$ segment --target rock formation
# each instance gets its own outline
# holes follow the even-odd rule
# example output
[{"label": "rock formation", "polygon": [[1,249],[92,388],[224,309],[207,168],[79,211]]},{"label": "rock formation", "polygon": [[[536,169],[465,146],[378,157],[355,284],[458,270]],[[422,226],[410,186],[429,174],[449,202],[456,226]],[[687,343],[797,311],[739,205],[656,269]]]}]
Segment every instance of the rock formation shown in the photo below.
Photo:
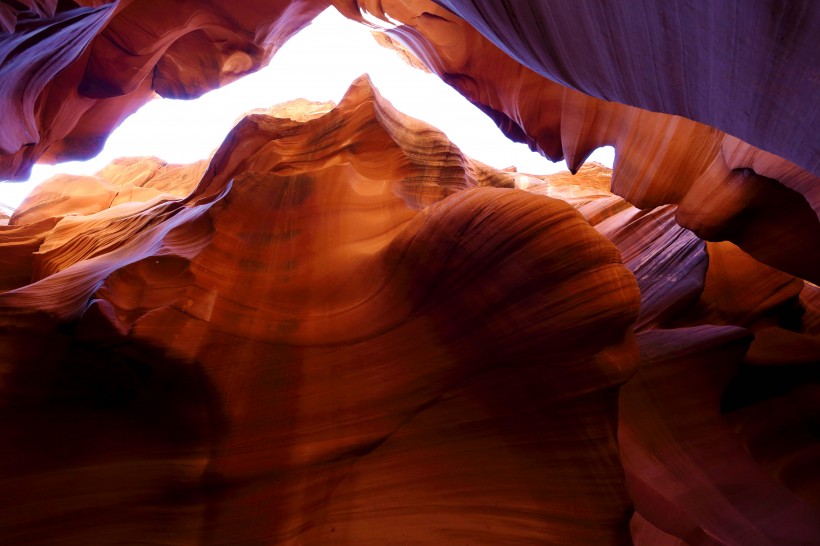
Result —
[{"label": "rock formation", "polygon": [[319,0],[226,2],[221,0],[184,0],[158,4],[149,0],[22,1],[0,4],[0,117],[5,121],[0,136],[0,179],[26,179],[32,162],[43,160],[52,162],[92,157],[100,151],[107,136],[122,120],[157,93],[164,97],[193,98],[264,66],[284,41],[310,22],[327,4]]},{"label": "rock formation", "polygon": [[[611,189],[637,206],[647,208],[673,203],[678,205],[676,220],[707,240],[732,240],[758,259],[807,279],[820,282],[820,262],[811,250],[820,248],[820,179],[815,157],[810,162],[813,172],[763,150],[780,150],[775,144],[761,150],[742,140],[743,131],[732,135],[688,119],[629,106],[647,101],[607,102],[613,94],[591,96],[551,80],[516,62],[463,20],[428,0],[405,2],[361,2],[361,9],[402,25],[387,32],[417,54],[423,63],[494,119],[510,138],[524,142],[553,160],[566,159],[571,171],[576,171],[590,153],[599,146],[614,145],[617,153]],[[787,123],[791,136],[812,115],[800,116],[800,123]],[[815,56],[798,48],[802,62],[814,61]],[[814,142],[813,133],[807,128],[801,144]],[[658,38],[647,34],[644,46],[651,49]],[[573,41],[578,38],[577,25],[568,25]],[[344,4],[348,16],[355,17],[359,10]],[[510,16],[527,3],[511,3]],[[679,114],[674,108],[660,108],[652,101],[653,109]],[[755,119],[765,119],[780,112],[779,107]],[[803,32],[795,35],[795,44],[806,42]],[[646,58],[634,53],[625,57],[645,62]],[[648,71],[636,68],[634,73],[654,78]],[[748,108],[736,116],[748,122]],[[723,109],[720,114],[727,118],[735,110]],[[803,233],[799,241],[785,233]],[[526,25],[538,25],[538,19],[531,17]],[[575,47],[574,53],[585,55],[586,49]],[[629,72],[621,80],[638,79]],[[493,10],[509,3],[493,3]],[[544,30],[526,35],[546,35]],[[584,38],[593,43],[598,35]],[[553,50],[546,43],[543,51]]]},{"label": "rock formation", "polygon": [[[492,116],[511,138],[524,141],[554,160],[565,156],[573,172],[597,146],[615,144],[619,155],[612,183],[614,191],[642,208],[678,203],[677,221],[708,240],[732,240],[760,260],[815,282],[820,281],[820,266],[805,250],[820,247],[820,170],[814,138],[815,112],[804,113],[800,105],[817,103],[817,87],[804,81],[819,70],[811,41],[820,16],[805,1],[769,14],[761,6],[742,17],[728,18],[719,8],[694,18],[679,8],[657,7],[637,15],[627,2],[607,14],[583,2],[546,11],[528,3],[450,1],[444,3],[494,40],[495,44],[460,18],[428,0],[334,2],[344,14],[360,20],[363,11],[403,24],[391,31],[439,75]],[[5,85],[0,90],[8,122],[2,136],[0,172],[4,177],[24,177],[32,160],[56,160],[95,155],[110,130],[154,92],[169,97],[193,97],[263,65],[285,39],[310,21],[325,5],[318,1],[244,3],[241,11],[217,1],[179,3],[160,11],[142,1],[121,1],[94,7],[58,3],[6,8],[4,27],[11,31],[0,45]],[[666,29],[670,19],[680,22],[675,33],[624,31],[636,41],[613,42],[614,28]],[[661,49],[669,58],[649,63],[639,52]],[[711,41],[699,39],[703,18],[715,26]],[[565,21],[587,21],[588,25],[558,34]],[[767,38],[750,48],[737,36],[758,35]],[[607,53],[590,58],[580,42]],[[800,243],[784,234],[796,232],[804,233]],[[695,56],[681,43],[698,43]],[[710,126],[657,112],[687,116]]]},{"label": "rock formation", "polygon": [[[811,0],[803,0],[784,4],[768,2],[726,2],[714,5],[668,4],[637,4],[624,0],[603,4],[590,0],[545,3],[504,0],[437,0],[439,4],[453,11],[521,64],[554,81],[594,97],[683,117],[717,128],[786,159],[815,174],[820,174],[820,152],[816,145],[817,111],[809,107],[820,99],[820,92],[812,79],[820,70],[820,61],[816,54],[816,32],[820,27],[820,14]],[[392,8],[392,2],[381,0],[382,9]],[[411,9],[420,14],[417,0]]]},{"label": "rock formation", "polygon": [[[618,1],[605,14],[589,1],[544,7],[530,2],[336,1],[336,8],[356,20],[366,11],[394,27],[378,39],[441,77],[489,114],[507,134],[554,158],[566,157],[573,173],[542,177],[491,168],[465,156],[436,129],[399,113],[360,77],[338,106],[296,101],[242,118],[210,160],[183,167],[148,158],[119,160],[92,177],[61,176],[43,184],[0,227],[0,541],[4,544],[469,544],[806,545],[820,542],[820,391],[820,288],[820,200],[815,136],[816,56],[810,53],[819,13],[803,1],[782,7],[759,4],[730,17],[731,2],[694,16],[686,6],[645,6],[641,13]],[[153,94],[190,98],[257,68],[327,4],[319,1],[228,3],[83,2],[11,2],[0,6],[1,169],[5,176],[23,176],[31,162],[93,154],[112,127]],[[609,143],[617,147],[615,171],[582,162],[593,148]]]},{"label": "rock formation", "polygon": [[[360,79],[334,111],[303,123],[255,113],[242,121],[228,137],[195,189],[184,199],[166,193],[94,210],[79,200],[56,200],[45,187],[12,218],[12,230],[27,216],[41,229],[38,251],[32,255],[32,282],[0,294],[8,335],[4,344],[14,365],[8,370],[7,411],[22,414],[3,430],[16,441],[5,453],[4,489],[37,475],[38,486],[22,496],[6,496],[2,528],[22,542],[39,543],[53,535],[47,522],[66,509],[65,540],[117,542],[135,534],[149,541],[169,533],[177,543],[267,542],[383,544],[399,536],[436,543],[456,536],[489,544],[518,539],[522,523],[532,527],[525,535],[583,535],[593,542],[623,542],[628,534],[622,516],[629,506],[616,449],[617,387],[628,378],[638,358],[629,328],[638,310],[638,289],[615,249],[564,202],[512,189],[513,176],[468,160],[433,128],[401,116]],[[123,190],[123,165],[114,165],[86,183]],[[184,169],[149,167],[129,170],[147,191],[156,179]],[[51,424],[42,451],[32,460],[30,435],[44,421]],[[47,355],[29,350],[33,335],[60,340],[40,345]],[[38,210],[63,217],[57,224],[34,216]],[[568,460],[563,453],[578,443],[586,447]],[[499,504],[498,487],[510,490]],[[158,528],[156,517],[172,521]],[[534,422],[543,434],[530,434]]]}]

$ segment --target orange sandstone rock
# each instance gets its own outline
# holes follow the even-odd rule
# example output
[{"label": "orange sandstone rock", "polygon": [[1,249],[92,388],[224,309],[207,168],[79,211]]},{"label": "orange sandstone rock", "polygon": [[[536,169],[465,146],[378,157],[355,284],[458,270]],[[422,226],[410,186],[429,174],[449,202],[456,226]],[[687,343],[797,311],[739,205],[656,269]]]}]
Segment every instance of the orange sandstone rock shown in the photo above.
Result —
[{"label": "orange sandstone rock", "polygon": [[[820,262],[811,250],[820,247],[820,196],[818,175],[712,127],[688,119],[595,98],[551,80],[516,62],[462,19],[430,1],[398,2],[383,0],[378,2],[338,3],[348,16],[357,18],[359,8],[387,21],[404,23],[386,32],[414,52],[425,65],[492,117],[509,138],[524,142],[553,160],[566,159],[571,171],[576,171],[590,153],[599,146],[614,145],[617,154],[612,179],[612,190],[640,208],[652,208],[666,204],[678,204],[676,220],[706,240],[731,240],[759,260],[805,279],[820,280]],[[508,29],[512,41],[518,40],[520,34]],[[523,8],[511,6],[509,15]],[[801,233],[798,239],[786,233]]]},{"label": "orange sandstone rock", "polygon": [[41,160],[53,162],[92,157],[101,149],[106,137],[123,119],[156,94],[167,97],[191,98],[230,82],[265,65],[283,42],[311,21],[327,4],[313,0],[231,3],[218,0],[156,3],[144,0],[84,1],[76,2],[18,2],[0,7],[0,62],[0,117],[5,121],[0,134],[0,178],[25,179],[32,163]]},{"label": "orange sandstone rock", "polygon": [[[347,16],[362,20],[362,9],[398,27],[378,37],[412,64],[427,66],[490,115],[506,134],[554,158],[565,157],[576,176],[537,177],[470,161],[437,130],[399,114],[361,79],[337,108],[297,101],[242,119],[209,163],[173,167],[151,159],[118,161],[93,177],[64,177],[47,182],[0,226],[0,505],[0,542],[14,544],[98,544],[132,542],[211,544],[559,543],[564,544],[811,544],[820,536],[817,422],[820,303],[818,263],[820,198],[812,110],[816,60],[810,39],[819,12],[803,1],[768,13],[763,3],[727,18],[724,6],[689,15],[685,6],[643,7],[616,1],[605,14],[589,3],[442,1],[467,21],[426,0],[334,2]],[[32,161],[92,155],[121,118],[154,95],[192,97],[262,66],[282,43],[324,7],[325,2],[179,2],[160,5],[140,0],[6,3],[0,6],[0,171],[21,178]],[[618,148],[614,173],[581,164],[601,144]]]},{"label": "orange sandstone rock", "polygon": [[[618,388],[634,373],[638,355],[629,326],[638,314],[639,290],[616,250],[567,203],[512,188],[515,174],[491,169],[466,158],[435,129],[399,114],[362,78],[334,111],[302,122],[255,113],[236,125],[197,186],[185,199],[164,192],[149,201],[115,204],[96,212],[84,211],[85,203],[67,199],[37,252],[33,282],[0,294],[0,346],[6,355],[3,414],[0,431],[10,442],[0,457],[0,537],[29,544],[47,544],[57,536],[66,544],[164,540],[178,543],[377,544],[396,542],[497,544],[555,539],[571,543],[623,544],[629,542],[627,495],[616,440]],[[113,187],[123,187],[125,173],[144,181],[146,171],[126,162],[97,174]]]}]

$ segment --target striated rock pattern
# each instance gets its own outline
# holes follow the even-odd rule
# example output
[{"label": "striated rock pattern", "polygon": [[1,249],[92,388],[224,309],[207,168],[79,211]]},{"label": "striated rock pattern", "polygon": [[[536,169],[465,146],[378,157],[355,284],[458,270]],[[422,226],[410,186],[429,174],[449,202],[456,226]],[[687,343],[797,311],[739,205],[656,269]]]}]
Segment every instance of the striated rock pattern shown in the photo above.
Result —
[{"label": "striated rock pattern", "polygon": [[150,201],[156,199],[187,196],[199,181],[207,166],[207,161],[202,161],[188,165],[169,165],[155,158],[145,158],[129,159],[118,159],[105,168],[96,176],[57,175],[35,188],[10,218],[9,223],[13,225],[21,225],[35,222],[42,219],[65,216],[69,214],[90,215],[121,204]]},{"label": "striated rock pattern", "polygon": [[[183,199],[167,193],[93,210],[87,201],[53,198],[53,188],[41,189],[12,219],[11,231],[29,227],[40,239],[3,238],[3,248],[30,255],[32,281],[0,294],[6,358],[3,433],[10,441],[2,456],[0,535],[17,543],[99,543],[170,540],[175,543],[388,543],[392,541],[500,543],[563,535],[594,543],[625,543],[629,505],[616,443],[617,390],[637,364],[637,349],[629,329],[638,311],[639,291],[616,250],[564,202],[510,188],[514,177],[468,160],[434,128],[399,115],[361,79],[335,110],[305,123],[253,113],[233,130],[192,193]],[[114,164],[88,182],[124,191],[127,173],[144,192],[157,187],[168,173],[191,173],[150,162]],[[77,180],[56,179],[50,186],[76,190]]]},{"label": "striated rock pattern", "polygon": [[509,0],[436,0],[460,16],[510,56],[546,78],[595,97],[658,112],[681,116],[719,129],[793,162],[816,175],[820,175],[820,149],[817,145],[818,111],[813,107],[820,99],[820,91],[814,79],[820,71],[815,34],[820,27],[820,12],[811,0],[802,0],[785,3],[732,1],[706,5],[683,3],[637,3],[621,0],[604,4],[591,0],[549,2],[524,2]]},{"label": "striated rock pattern", "polygon": [[[166,165],[154,159],[119,160],[93,177],[56,177],[35,191],[0,230],[0,255],[4,262],[0,300],[0,350],[3,356],[0,536],[4,543],[51,544],[171,543],[176,544],[808,544],[820,535],[820,481],[809,479],[817,462],[815,371],[820,358],[815,287],[758,263],[734,246],[708,244],[675,223],[674,205],[641,212],[607,190],[609,170],[593,163],[574,175],[535,176],[496,170],[466,157],[436,129],[398,113],[362,77],[336,108],[297,101],[243,118],[207,164]],[[768,439],[782,428],[789,441]]]},{"label": "striated rock pattern", "polygon": [[[636,510],[631,523],[634,544],[812,544],[820,534],[817,499],[788,487],[792,468],[782,468],[781,461],[771,464],[751,454],[743,439],[754,445],[765,441],[768,456],[783,455],[784,448],[759,433],[767,429],[769,434],[784,424],[783,416],[764,413],[765,400],[740,409],[726,407],[725,398],[733,377],[739,377],[738,368],[750,336],[740,327],[708,327],[648,332],[639,336],[642,358],[641,370],[620,392],[618,435],[628,488]],[[797,433],[798,441],[788,446],[790,464],[798,466],[816,458],[817,441],[806,441]],[[798,410],[803,418],[817,416],[815,402]],[[788,397],[787,405],[793,405],[797,398],[807,402],[810,397],[799,391]],[[732,424],[739,422],[758,430],[734,432]],[[804,426],[793,412],[795,428]]]},{"label": "striated rock pattern", "polygon": [[[666,206],[647,211],[637,209],[605,189],[611,173],[607,167],[593,163],[583,166],[574,177],[565,172],[549,176],[545,184],[533,177],[528,177],[528,191],[561,199],[573,205],[599,232],[616,245],[626,265],[635,276],[641,291],[641,312],[634,326],[636,331],[675,324],[678,318],[704,291],[704,283],[709,261],[706,244],[690,231],[675,224],[675,206]],[[802,285],[802,281],[787,277]]]},{"label": "striated rock pattern", "polygon": [[310,22],[327,4],[319,0],[226,2],[221,0],[189,0],[160,3],[144,0],[85,0],[69,1],[45,0],[0,3],[0,117],[4,123],[0,136],[0,179],[26,179],[32,162],[43,160],[53,162],[92,157],[100,151],[107,136],[122,120],[156,94],[172,98],[193,98],[264,66],[284,41]]},{"label": "striated rock pattern", "polygon": [[[731,240],[760,261],[806,279],[820,283],[820,263],[811,251],[820,247],[820,182],[814,130],[817,114],[798,105],[817,103],[817,86],[810,83],[818,68],[811,39],[819,15],[804,2],[768,11],[761,5],[739,17],[725,18],[724,7],[693,16],[680,7],[644,9],[638,16],[627,2],[605,13],[585,2],[544,8],[531,3],[442,1],[467,21],[428,0],[338,1],[333,4],[350,17],[364,22],[364,11],[398,25],[389,35],[407,44],[398,48],[406,59],[414,50],[422,62],[489,114],[512,139],[521,140],[555,160],[565,157],[574,173],[591,151],[602,145],[615,145],[619,153],[611,187],[641,209],[677,203],[676,221],[709,241]],[[10,31],[0,38],[4,128],[0,135],[0,170],[4,177],[24,177],[32,161],[87,157],[99,150],[107,132],[154,93],[188,99],[262,66],[285,39],[303,26],[327,4],[311,1],[243,4],[241,11],[217,1],[176,3],[158,12],[150,2],[121,0],[110,4],[68,7],[69,3],[20,4],[3,12],[3,27]],[[625,33],[635,41],[612,39],[635,24],[644,30]],[[635,55],[637,51],[664,51],[664,58]],[[565,20],[585,22],[566,26],[573,31],[559,32]],[[744,36],[765,36],[749,47]],[[667,29],[676,20],[676,33],[646,29]],[[696,44],[697,54],[685,54],[689,43]],[[703,30],[704,20],[716,28]],[[715,39],[699,39],[705,31]]]},{"label": "striated rock pattern", "polygon": [[[244,117],[209,161],[183,167],[148,158],[119,160],[92,177],[59,176],[44,184],[17,210],[0,217],[0,544],[327,544],[806,545],[820,542],[820,186],[816,137],[817,11],[807,3],[703,6],[609,4],[409,0],[333,1],[353,20],[381,18],[392,29],[376,37],[413,65],[430,69],[491,116],[506,134],[555,159],[566,158],[572,172],[547,177],[497,170],[466,157],[439,131],[396,111],[361,77],[338,106],[298,100]],[[93,155],[118,121],[155,94],[188,99],[256,69],[329,2],[24,1],[0,3],[0,173],[23,178],[32,161]],[[602,144],[617,148],[615,171],[582,162]]]},{"label": "striated rock pattern", "polygon": [[[640,208],[651,208],[666,204],[677,204],[676,221],[709,241],[731,240],[759,260],[806,279],[820,282],[820,262],[812,251],[820,246],[820,176],[712,127],[691,120],[599,99],[548,79],[513,60],[459,17],[427,0],[408,2],[382,1],[361,3],[361,8],[340,3],[348,16],[355,17],[360,9],[389,21],[405,23],[386,32],[418,55],[422,62],[494,119],[509,138],[526,143],[552,160],[566,159],[571,171],[576,171],[590,153],[599,146],[614,145],[617,154],[611,189]],[[800,238],[789,237],[789,233],[802,233]],[[743,119],[748,119],[748,110],[741,110]],[[631,59],[645,59],[632,54]]]}]

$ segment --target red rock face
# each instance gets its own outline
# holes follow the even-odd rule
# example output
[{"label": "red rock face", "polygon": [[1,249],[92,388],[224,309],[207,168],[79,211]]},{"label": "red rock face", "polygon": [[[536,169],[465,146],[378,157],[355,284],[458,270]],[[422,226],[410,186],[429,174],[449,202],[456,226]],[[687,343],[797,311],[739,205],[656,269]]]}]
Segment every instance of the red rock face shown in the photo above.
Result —
[{"label": "red rock face", "polygon": [[[52,193],[35,194],[9,227],[38,210],[64,215],[58,224],[30,223],[43,239],[32,263],[35,281],[0,294],[9,360],[6,415],[5,436],[16,439],[4,455],[6,492],[35,480],[23,497],[7,495],[0,529],[23,542],[47,543],[56,531],[45,523],[61,514],[69,518],[60,532],[69,544],[170,536],[179,543],[385,543],[403,537],[420,542],[471,541],[487,544],[547,536],[578,536],[589,542],[620,543],[629,540],[624,514],[630,509],[616,447],[617,390],[638,363],[630,328],[638,309],[638,288],[613,247],[564,202],[501,186],[513,186],[513,174],[491,170],[464,157],[438,131],[394,112],[362,79],[334,111],[305,123],[254,114],[235,127],[193,193],[184,200],[165,194],[94,211],[78,200],[44,201]],[[120,166],[99,173],[116,189]],[[42,423],[47,423],[41,450],[30,456]],[[32,249],[28,239],[13,247],[20,255]],[[35,336],[50,340],[29,350]],[[157,518],[171,521],[158,530]]]},{"label": "red rock face", "polygon": [[282,43],[311,21],[326,5],[322,1],[252,1],[239,4],[219,1],[176,1],[159,5],[148,0],[135,0],[58,2],[51,0],[44,2],[14,2],[0,6],[0,119],[4,119],[0,139],[0,179],[26,179],[32,163],[41,160],[53,162],[92,157],[100,151],[107,136],[122,120],[157,93],[165,97],[193,98],[264,66]]},{"label": "red rock face", "polygon": [[[699,36],[703,19],[674,11],[650,11],[637,18],[628,5],[619,6],[598,26],[567,25],[573,32],[555,33],[565,19],[597,21],[598,11],[583,3],[548,12],[496,3],[478,10],[469,2],[444,3],[469,20],[504,52],[457,16],[426,0],[409,3],[334,3],[348,16],[360,19],[360,10],[407,23],[392,31],[432,69],[491,115],[511,138],[528,142],[551,159],[565,157],[574,172],[593,148],[613,144],[619,150],[612,189],[641,208],[677,203],[677,221],[707,240],[731,240],[761,261],[815,282],[820,281],[820,267],[807,250],[820,247],[820,200],[816,151],[812,146],[813,115],[802,115],[799,105],[817,102],[795,90],[814,87],[788,83],[816,70],[810,38],[814,11],[802,5],[772,15],[756,9],[743,18],[723,18],[719,9],[702,15],[727,32],[713,31],[714,41],[695,40],[702,47],[688,56],[671,34],[631,32],[636,42],[602,41],[597,36],[618,35],[608,25],[629,28],[641,20],[647,29],[667,28],[672,17],[681,36]],[[0,167],[4,177],[25,177],[31,161],[88,157],[99,151],[107,133],[155,92],[164,96],[190,98],[264,65],[278,46],[325,6],[318,2],[243,4],[243,9],[226,11],[220,2],[177,3],[161,12],[145,2],[125,2],[69,9],[62,4],[6,9],[4,26],[13,31],[0,46],[6,54],[3,64],[7,126],[2,133]],[[766,39],[747,49],[731,37],[760,27]],[[661,49],[671,58],[667,63],[651,63],[635,52]],[[681,114],[710,126],[659,113]],[[539,46],[536,36],[566,36],[546,39]],[[800,242],[786,234],[803,233]],[[607,53],[589,57],[589,49]],[[575,47],[579,39],[591,48]],[[524,35],[511,29],[532,29]],[[588,15],[576,18],[577,9]]]},{"label": "red rock face", "polygon": [[[758,436],[752,439],[746,430],[737,431],[731,426],[739,420],[747,426],[765,428],[785,425],[780,415],[764,415],[759,410],[768,403],[784,404],[783,398],[758,402],[740,409],[728,406],[729,387],[748,342],[748,333],[736,328],[702,327],[698,328],[648,332],[639,337],[643,365],[637,375],[621,390],[619,408],[619,439],[627,483],[636,511],[631,526],[635,544],[800,544],[813,542],[819,535],[816,500],[784,486],[787,471],[781,474],[778,465],[759,464],[744,443],[771,440]],[[812,457],[804,444],[797,449],[792,444],[789,457]],[[804,393],[788,397],[789,404],[810,398]],[[782,446],[769,445],[772,455],[782,453]],[[750,419],[749,407],[757,407],[756,415]]]},{"label": "red rock face", "polygon": [[[668,204],[678,204],[675,221],[707,240],[731,240],[759,260],[812,281],[820,282],[820,263],[809,249],[820,248],[820,178],[790,162],[741,140],[745,133],[730,134],[692,120],[603,100],[557,83],[555,74],[547,74],[551,80],[512,59],[462,19],[427,0],[417,0],[411,3],[382,1],[377,8],[361,1],[362,8],[388,20],[405,22],[387,33],[417,54],[423,63],[494,119],[510,138],[524,142],[553,160],[566,159],[571,171],[576,171],[590,153],[600,146],[613,145],[617,153],[611,189],[642,209]],[[349,16],[356,17],[359,11],[343,4]],[[645,101],[632,100],[625,103],[643,105]],[[545,42],[541,49],[548,52],[552,46]],[[785,233],[802,233],[798,240]],[[644,59],[639,55],[631,54],[629,59]],[[657,110],[678,113],[674,108]],[[748,119],[748,110],[738,117]],[[766,150],[780,149],[773,144]],[[647,78],[651,72],[641,71]]]},{"label": "red rock face", "polygon": [[[678,7],[648,8],[641,18],[615,4],[610,20],[633,33],[604,32],[595,10],[582,3],[554,14],[534,5],[449,2],[481,31],[430,2],[338,2],[345,14],[358,19],[361,10],[404,23],[381,40],[396,40],[486,112],[510,135],[553,157],[565,156],[575,174],[536,177],[491,168],[464,156],[440,131],[396,112],[364,79],[356,80],[339,107],[298,101],[246,116],[209,161],[181,167],[150,158],[119,160],[93,177],[58,176],[37,189],[0,230],[0,544],[522,544],[755,545],[812,544],[820,541],[820,484],[818,451],[820,308],[818,277],[817,179],[807,119],[792,116],[811,86],[780,88],[753,70],[709,87],[715,101],[698,100],[720,65],[735,75],[746,56],[769,50],[771,70],[812,71],[805,44],[815,14],[798,6],[772,17],[774,32],[721,65],[741,41],[719,32],[699,49],[669,42],[701,31]],[[158,6],[137,0],[117,3],[18,2],[0,8],[3,129],[4,170],[21,173],[32,159],[88,151],[130,110],[154,93],[188,98],[258,67],[322,6],[305,2],[231,6],[211,1]],[[755,6],[746,17],[724,18],[709,10],[697,21],[740,31],[763,21]],[[618,147],[615,171],[581,163],[590,150],[605,143]],[[633,52],[647,42],[672,59],[672,68]],[[588,10],[575,28],[559,23],[578,9]],[[607,55],[627,55],[621,64],[600,65]],[[679,73],[705,75],[677,87]],[[606,55],[597,36],[611,36]],[[580,39],[589,47],[563,51]]]}]

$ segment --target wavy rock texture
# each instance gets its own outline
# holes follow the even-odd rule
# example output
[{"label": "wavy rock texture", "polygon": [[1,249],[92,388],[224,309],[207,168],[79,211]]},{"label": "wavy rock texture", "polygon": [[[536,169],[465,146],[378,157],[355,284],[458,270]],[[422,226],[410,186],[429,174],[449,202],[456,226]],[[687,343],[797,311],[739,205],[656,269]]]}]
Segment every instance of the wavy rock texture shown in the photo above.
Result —
[{"label": "wavy rock texture", "polygon": [[620,391],[619,420],[619,447],[635,512],[630,527],[635,545],[721,544],[813,544],[819,537],[820,486],[816,470],[820,464],[820,444],[818,440],[820,345],[817,326],[817,287],[760,263],[730,243],[705,243],[673,222],[674,206],[641,212],[601,189],[602,169],[583,167],[576,177],[553,177],[541,186],[530,176],[529,191],[560,197],[575,205],[599,231],[615,242],[641,287],[642,310],[635,324],[642,356],[639,372]]},{"label": "wavy rock texture", "polygon": [[758,262],[730,243],[705,243],[674,223],[674,206],[641,212],[605,190],[606,170],[594,165],[582,167],[575,177],[557,175],[543,181],[521,174],[528,191],[561,198],[576,206],[594,226],[616,244],[641,287],[642,309],[635,326],[643,360],[637,375],[621,388],[619,411],[619,447],[635,509],[630,528],[635,545],[726,544],[812,544],[819,538],[818,515],[820,492],[816,471],[820,454],[817,433],[820,348],[817,325],[817,287]]},{"label": "wavy rock texture", "polygon": [[119,162],[87,181],[109,192],[120,187],[147,200],[118,203],[107,195],[94,211],[87,200],[53,199],[56,187],[74,191],[79,181],[59,178],[30,199],[8,230],[34,230],[40,238],[3,238],[4,248],[34,254],[32,281],[0,295],[5,365],[3,437],[12,440],[2,456],[0,531],[7,541],[29,543],[112,543],[132,540],[180,543],[384,544],[397,541],[499,544],[562,537],[583,543],[617,544],[629,542],[626,515],[630,507],[616,445],[617,387],[629,378],[638,361],[630,326],[638,312],[639,290],[615,249],[564,202],[511,189],[515,176],[468,160],[435,129],[397,113],[360,79],[334,111],[304,122],[253,113],[232,131],[191,194],[183,199],[161,191],[163,177],[192,171],[145,162]]},{"label": "wavy rock texture", "polygon": [[[566,157],[573,172],[596,147],[612,144],[620,150],[612,188],[643,209],[675,202],[678,222],[708,240],[732,240],[761,261],[818,283],[820,266],[806,250],[820,247],[820,200],[814,113],[799,106],[817,102],[817,88],[809,82],[818,68],[811,42],[818,16],[804,1],[782,9],[758,7],[726,20],[727,6],[694,16],[681,6],[644,8],[638,17],[626,2],[604,12],[584,2],[544,8],[528,3],[443,2],[490,38],[485,38],[464,20],[428,0],[337,2],[333,3],[348,16],[360,20],[362,10],[403,25],[393,30],[428,66],[493,117],[511,138],[523,140],[552,159]],[[155,92],[164,96],[190,98],[264,65],[279,45],[327,5],[320,1],[244,3],[241,10],[216,2],[176,2],[158,11],[149,1],[121,1],[97,6],[50,2],[5,8],[0,18],[7,33],[0,40],[5,125],[0,142],[3,177],[24,177],[32,160],[52,161],[94,155],[112,128]],[[635,40],[612,40],[637,24],[643,31],[626,33]],[[634,53],[664,50],[663,59]],[[710,124],[705,125],[659,112],[681,115]],[[746,36],[764,37],[748,48]],[[563,27],[564,20],[585,22]],[[715,27],[703,31],[704,20]],[[801,240],[786,235],[801,232]],[[714,39],[700,39],[705,31]]]},{"label": "wavy rock texture", "polygon": [[[573,173],[542,177],[497,170],[465,157],[438,130],[398,113],[361,78],[338,106],[295,101],[242,119],[210,161],[182,167],[147,158],[117,161],[93,177],[62,176],[46,183],[0,225],[0,541],[5,544],[472,544],[805,545],[820,542],[820,375],[820,298],[818,262],[820,198],[814,134],[817,62],[811,46],[818,14],[805,3],[745,6],[730,18],[731,2],[693,15],[682,5],[632,7],[618,1],[603,14],[587,2],[545,6],[522,2],[441,1],[473,24],[428,1],[335,1],[346,16],[362,20],[362,10],[398,26],[377,38],[413,64],[426,65],[491,116],[507,134],[554,158],[566,157]],[[255,69],[325,5],[318,2],[233,2],[113,2],[17,2],[0,5],[0,153],[3,173],[22,176],[31,161],[93,154],[110,128],[154,93],[189,98]],[[617,147],[615,171],[582,163],[592,149],[608,143]]]},{"label": "wavy rock texture", "polygon": [[518,62],[549,79],[597,98],[684,117],[719,129],[787,159],[816,174],[820,174],[820,150],[817,145],[817,110],[808,107],[820,101],[820,90],[813,80],[820,71],[815,34],[820,27],[820,14],[812,0],[804,0],[782,4],[767,2],[726,2],[714,5],[636,3],[623,0],[603,4],[590,0],[543,3],[502,0],[441,0],[437,2],[460,16]]},{"label": "wavy rock texture", "polygon": [[[513,60],[463,20],[428,0],[407,2],[383,1],[354,4],[339,2],[346,15],[355,18],[361,9],[392,23],[405,23],[386,32],[420,57],[422,62],[494,119],[501,129],[512,139],[524,142],[553,160],[565,158],[574,172],[592,151],[601,146],[614,145],[617,154],[611,189],[640,208],[651,208],[666,204],[677,204],[676,221],[709,241],[731,240],[759,260],[814,282],[820,281],[820,263],[812,251],[820,246],[820,179],[816,174],[712,127],[691,120],[599,99],[552,81]],[[774,95],[766,102],[780,102],[780,95]],[[632,54],[627,58],[645,60],[644,56]],[[588,49],[576,48],[576,54],[586,54]],[[814,143],[813,135],[800,143]],[[739,110],[746,121],[749,110]],[[799,115],[801,123],[813,117]],[[643,104],[639,101],[625,101],[629,104]],[[802,233],[800,238],[790,237],[794,233]],[[526,35],[532,40],[540,33]],[[495,4],[493,10],[508,3]],[[509,8],[512,17],[517,8]],[[550,51],[548,43],[541,50]]]},{"label": "wavy rock texture", "polygon": [[606,190],[611,174],[610,169],[594,163],[582,167],[574,177],[567,173],[547,176],[545,183],[534,177],[527,177],[527,191],[564,200],[571,204],[603,235],[615,244],[621,254],[625,264],[636,277],[641,293],[641,312],[634,326],[637,331],[673,324],[684,310],[688,309],[704,290],[705,278],[709,261],[706,244],[690,231],[675,224],[675,206],[666,206],[647,211],[640,210]]},{"label": "wavy rock texture", "polygon": [[160,5],[149,0],[135,0],[59,2],[50,0],[38,2],[13,2],[0,4],[0,119],[4,119],[0,139],[0,179],[26,179],[32,163],[39,160],[54,161],[92,157],[99,152],[108,134],[127,116],[156,94],[174,98],[192,98],[265,66],[280,45],[312,20],[327,4],[317,0],[228,2],[217,0],[167,2]]},{"label": "wavy rock texture", "polygon": [[0,233],[4,271],[0,313],[4,370],[2,431],[10,446],[2,454],[0,537],[14,544],[76,544],[125,542],[315,544],[453,543],[658,544],[801,544],[818,536],[817,440],[812,434],[818,352],[816,288],[757,262],[730,244],[707,244],[674,222],[674,205],[643,212],[607,191],[610,170],[593,163],[570,173],[541,177],[493,169],[465,157],[436,129],[398,113],[361,78],[337,107],[296,101],[242,119],[207,165],[173,166],[151,159],[119,160],[93,177],[56,177],[29,198]]},{"label": "wavy rock texture", "polygon": [[[816,401],[795,411],[795,397],[807,403],[812,394],[798,391],[787,398],[792,415],[768,414],[764,403],[757,401],[741,409],[725,407],[726,394],[751,336],[740,327],[708,327],[648,332],[638,337],[642,355],[641,371],[620,391],[619,418],[619,441],[628,487],[636,509],[631,526],[635,544],[811,544],[820,536],[817,499],[794,490],[790,470],[811,470],[797,467],[817,458],[817,441],[805,438],[806,419],[816,422],[817,406]],[[778,460],[784,449],[773,442],[774,430],[787,431],[789,458]],[[732,430],[732,424],[758,430]],[[776,406],[783,406],[784,398],[772,400]],[[816,491],[816,480],[806,488]],[[791,429],[780,428],[786,423]]]}]

